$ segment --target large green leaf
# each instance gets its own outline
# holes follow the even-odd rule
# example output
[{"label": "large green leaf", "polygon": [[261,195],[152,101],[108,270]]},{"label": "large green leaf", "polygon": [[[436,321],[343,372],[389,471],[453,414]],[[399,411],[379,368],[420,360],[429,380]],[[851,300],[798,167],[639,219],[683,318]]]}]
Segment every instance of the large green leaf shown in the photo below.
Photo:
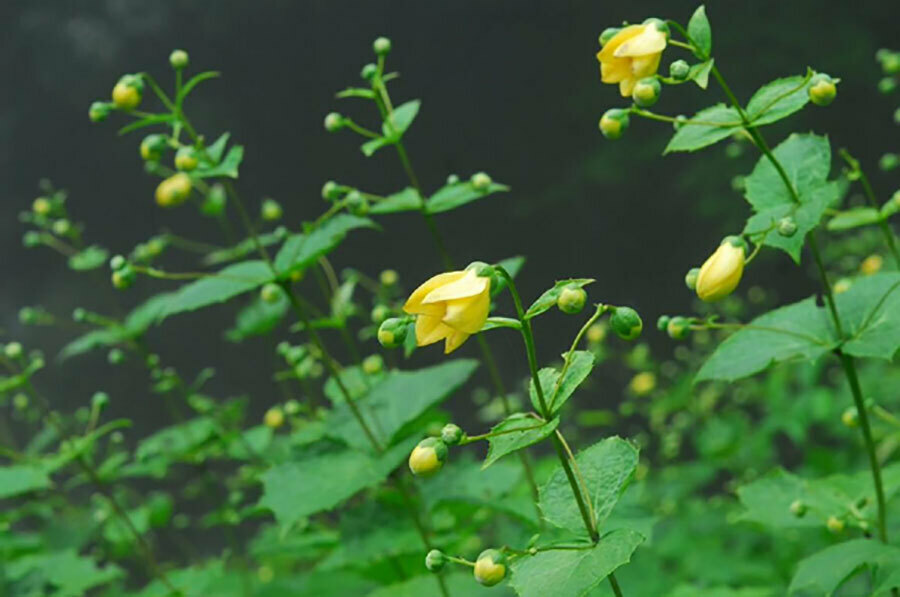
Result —
[{"label": "large green leaf", "polygon": [[442,213],[451,210],[468,203],[498,192],[505,192],[509,190],[508,186],[494,182],[484,189],[476,189],[469,180],[447,184],[432,195],[426,203],[427,211],[432,214]]},{"label": "large green leaf", "polygon": [[718,104],[700,111],[691,118],[689,123],[681,125],[675,133],[664,150],[664,154],[680,151],[692,152],[715,143],[730,136],[742,127],[740,117],[736,110],[723,104]]},{"label": "large green leaf", "polygon": [[[602,524],[610,514],[632,477],[638,462],[638,450],[631,443],[618,437],[611,437],[601,441],[582,451],[576,455],[577,466],[587,490],[598,528],[602,528]],[[550,478],[540,489],[540,508],[546,520],[557,526],[581,533],[585,533],[584,522],[565,472],[559,464]]]},{"label": "large green leaf", "polygon": [[[370,389],[355,402],[370,422],[371,427],[382,443],[389,445],[402,436],[406,426],[428,410],[447,398],[470,377],[477,367],[478,362],[470,359],[460,359],[446,362],[435,366],[413,371],[391,371],[380,380],[373,380]],[[328,419],[328,433],[354,446],[365,449],[369,447],[368,440],[361,430],[350,406],[342,401],[331,412]]]},{"label": "large green leaf", "polygon": [[885,272],[869,276],[860,277],[854,280],[849,290],[836,295],[836,304],[844,326],[844,332],[847,339],[841,348],[845,353],[853,356],[879,358],[891,360],[900,347],[900,272]]},{"label": "large green leaf", "polygon": [[[544,368],[539,371],[539,378],[546,403],[551,415],[557,413],[579,386],[590,374],[593,368],[595,360],[595,354],[590,351],[575,351],[563,378],[560,380],[560,372],[553,368]],[[539,413],[541,408],[533,380],[529,385],[529,394],[533,405]]]},{"label": "large green leaf", "polygon": [[[511,501],[509,495],[516,487],[522,478],[522,468],[519,463],[508,460],[497,463],[486,471],[467,454],[463,453],[458,456],[451,452],[450,459],[439,475],[430,478],[421,483],[421,492],[424,503],[432,510],[448,503],[464,503],[506,511],[519,515],[521,511],[518,507],[509,508]],[[534,522],[534,505],[529,498],[524,510],[524,519]]]},{"label": "large green leaf", "polygon": [[338,449],[309,456],[302,460],[280,464],[268,470],[261,477],[264,491],[258,505],[272,510],[280,526],[289,528],[307,516],[323,510],[329,510],[365,488],[379,483],[407,457],[418,438],[412,438],[378,455],[350,448]]},{"label": "large green leaf", "polygon": [[253,290],[274,279],[274,275],[269,265],[259,259],[234,264],[214,273],[183,286],[173,294],[166,307],[159,316],[159,321],[176,314],[201,308],[214,304],[224,302],[236,296]]},{"label": "large green leaf", "polygon": [[423,549],[422,540],[415,527],[403,511],[372,500],[342,513],[340,521],[340,540],[337,546],[315,567],[319,570],[334,570],[350,567],[359,567],[378,560],[412,554],[420,554]]},{"label": "large green leaf", "polygon": [[560,422],[558,417],[547,422],[533,418],[521,413],[517,413],[509,416],[491,429],[491,434],[499,434],[488,438],[489,444],[488,452],[483,464],[482,468],[486,468],[504,456],[539,442],[554,432]]},{"label": "large green leaf", "polygon": [[274,265],[280,275],[285,275],[297,270],[306,268],[313,264],[320,258],[336,248],[345,237],[349,231],[360,228],[377,228],[376,224],[370,219],[347,214],[339,214],[325,222],[307,234],[296,234],[288,238],[275,258]]},{"label": "large green leaf", "polygon": [[695,378],[695,382],[706,380],[732,381],[758,373],[773,364],[793,360],[814,360],[833,350],[837,345],[828,316],[824,308],[817,306],[814,296],[802,301],[776,309],[755,319],[721,343],[703,365]]},{"label": "large green leaf", "polygon": [[826,548],[800,562],[789,588],[790,595],[800,592],[805,595],[812,591],[821,595],[832,595],[844,581],[854,573],[867,566],[871,568],[879,566],[887,562],[895,563],[900,561],[900,548],[887,545],[875,540],[867,539],[853,539]]},{"label": "large green leaf", "polygon": [[754,93],[747,105],[746,112],[751,123],[756,126],[772,123],[784,118],[802,109],[809,101],[808,89],[810,85],[810,80],[814,72],[806,75],[800,75],[777,79],[763,86]]},{"label": "large green leaf", "polygon": [[49,488],[52,482],[44,469],[36,466],[21,464],[23,465],[4,466],[0,467],[0,499],[4,499],[27,492]]},{"label": "large green leaf", "polygon": [[621,566],[629,562],[633,553],[644,539],[639,533],[621,528],[604,536],[597,545],[590,549],[542,551],[533,556],[525,556],[518,559],[512,564],[513,575],[510,583],[520,597],[582,597],[588,595],[611,573]]},{"label": "large green leaf", "polygon": [[79,556],[75,549],[67,549],[59,552],[31,554],[4,564],[4,572],[7,579],[16,580],[26,578],[37,586],[48,589],[42,585],[48,584],[53,587],[53,591],[26,593],[28,595],[45,595],[49,597],[81,597],[90,589],[106,584],[123,576],[125,571],[112,563],[99,568],[91,558]]}]

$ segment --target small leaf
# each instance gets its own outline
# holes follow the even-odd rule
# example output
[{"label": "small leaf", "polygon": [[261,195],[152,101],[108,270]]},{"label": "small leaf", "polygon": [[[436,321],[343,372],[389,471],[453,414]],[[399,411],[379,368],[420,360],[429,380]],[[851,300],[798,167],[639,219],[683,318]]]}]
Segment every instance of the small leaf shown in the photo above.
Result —
[{"label": "small leaf", "polygon": [[445,212],[495,193],[509,191],[509,186],[493,182],[486,188],[481,190],[477,189],[468,180],[445,185],[431,196],[426,203],[427,211],[432,214]]},{"label": "small leaf", "polygon": [[374,203],[369,210],[369,214],[385,214],[416,210],[421,209],[422,201],[417,191],[411,187],[407,187],[401,191],[388,196],[381,200]]},{"label": "small leaf", "polygon": [[[204,256],[202,261],[204,265],[217,265],[243,257],[255,252],[258,250],[257,243],[253,238],[248,238],[243,240],[234,246],[209,252]],[[279,243],[285,239],[287,232],[284,228],[281,228],[269,233],[259,234],[257,237],[259,244],[266,247]]]},{"label": "small leaf", "polygon": [[390,117],[390,126],[386,127],[385,136],[400,138],[411,125],[419,111],[421,104],[421,100],[412,100],[404,103],[393,110]]},{"label": "small leaf", "polygon": [[254,298],[253,302],[241,310],[236,317],[234,327],[225,332],[226,338],[233,342],[240,342],[250,337],[267,334],[276,328],[283,318],[289,306],[289,300],[283,295],[274,303],[267,303],[258,297]]},{"label": "small leaf", "polygon": [[267,263],[259,260],[241,262],[229,266],[218,272],[185,285],[173,294],[166,307],[159,316],[159,322],[177,313],[191,311],[217,303],[224,302],[236,296],[253,290],[274,279],[274,275]]},{"label": "small leaf", "polygon": [[209,158],[213,160],[214,164],[220,161],[230,137],[230,133],[226,132],[221,134],[217,140],[206,148],[206,153]]},{"label": "small leaf", "polygon": [[370,219],[347,214],[339,214],[325,222],[307,234],[295,234],[288,238],[276,256],[274,262],[275,269],[283,276],[308,267],[337,247],[349,231],[360,228],[377,228],[376,224]]},{"label": "small leaf", "polygon": [[92,245],[69,257],[68,264],[71,269],[77,271],[85,271],[95,269],[105,264],[110,253],[104,248],[97,245]]},{"label": "small leaf", "polygon": [[490,434],[500,434],[488,438],[489,444],[489,450],[481,469],[484,469],[506,455],[540,442],[554,432],[560,422],[558,416],[549,422],[543,421],[520,413],[511,415],[496,425],[491,430]]},{"label": "small leaf", "polygon": [[372,89],[364,88],[357,88],[349,87],[336,94],[336,98],[342,98],[357,97],[367,99],[375,99],[376,95]]},{"label": "small leaf", "polygon": [[697,50],[696,54],[699,59],[706,60],[711,56],[712,40],[711,27],[705,11],[705,6],[701,5],[695,11],[689,21],[687,29],[690,38]]},{"label": "small leaf", "polygon": [[169,113],[165,114],[151,115],[131,123],[119,129],[117,133],[119,135],[124,135],[135,130],[159,124],[169,123],[175,120],[174,116]]},{"label": "small leaf", "polygon": [[828,222],[826,228],[831,231],[840,231],[875,224],[882,220],[882,215],[879,209],[868,207],[858,207],[841,212],[831,218]]},{"label": "small leaf", "polygon": [[594,282],[594,279],[584,278],[579,278],[575,279],[568,279],[559,281],[550,289],[544,292],[528,309],[525,314],[525,319],[530,319],[545,312],[556,304],[560,294],[565,287],[572,285],[581,288]]},{"label": "small leaf", "polygon": [[810,79],[814,73],[810,72],[809,74],[788,77],[774,80],[758,89],[748,102],[746,110],[749,119],[753,125],[758,126],[772,123],[782,119],[802,109],[809,101],[808,89],[810,85]]},{"label": "small leaf", "polygon": [[384,137],[377,137],[366,142],[361,145],[360,149],[366,157],[370,157],[378,150],[384,147],[396,143],[395,139]]},{"label": "small leaf", "polygon": [[201,178],[221,177],[238,178],[238,170],[243,158],[243,147],[239,145],[234,145],[228,152],[222,160],[217,165],[207,168],[199,168],[192,173],[192,175]]},{"label": "small leaf", "polygon": [[183,85],[176,99],[176,103],[180,106],[183,101],[193,90],[201,82],[221,76],[221,73],[214,71],[205,71],[194,76],[186,82]]},{"label": "small leaf", "polygon": [[688,73],[687,79],[693,81],[702,89],[706,89],[708,86],[708,82],[711,71],[714,64],[714,59],[711,58],[701,63],[692,65]]},{"label": "small leaf", "polygon": [[665,154],[678,151],[686,151],[691,152],[713,144],[728,137],[740,129],[742,125],[740,117],[736,110],[723,104],[717,104],[695,114],[690,120],[696,122],[689,122],[680,126],[669,142],[663,153]]}]

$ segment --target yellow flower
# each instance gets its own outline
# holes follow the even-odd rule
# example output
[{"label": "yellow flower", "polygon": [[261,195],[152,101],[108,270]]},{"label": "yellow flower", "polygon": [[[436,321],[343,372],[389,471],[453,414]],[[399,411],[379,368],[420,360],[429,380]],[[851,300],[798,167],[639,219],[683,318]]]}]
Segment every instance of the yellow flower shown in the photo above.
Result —
[{"label": "yellow flower", "polygon": [[879,254],[874,254],[867,257],[860,265],[860,272],[865,275],[871,275],[876,273],[882,269],[883,263],[883,259]]},{"label": "yellow flower", "polygon": [[734,236],[734,243],[731,236],[723,241],[719,247],[706,261],[701,267],[696,282],[696,291],[699,298],[707,302],[713,302],[728,296],[738,286],[743,272],[745,261],[745,250],[741,240]]},{"label": "yellow flower", "polygon": [[597,55],[601,68],[601,78],[604,83],[618,83],[621,97],[630,97],[637,81],[656,74],[659,66],[661,55],[667,44],[666,32],[660,28],[656,20],[643,24],[624,27],[606,43]]},{"label": "yellow flower", "polygon": [[488,316],[490,305],[490,279],[478,275],[474,270],[456,271],[436,275],[417,288],[410,296],[403,308],[406,313],[417,315],[415,328],[417,345],[422,347],[445,339],[445,353],[450,353],[463,344],[469,336],[480,331]]}]

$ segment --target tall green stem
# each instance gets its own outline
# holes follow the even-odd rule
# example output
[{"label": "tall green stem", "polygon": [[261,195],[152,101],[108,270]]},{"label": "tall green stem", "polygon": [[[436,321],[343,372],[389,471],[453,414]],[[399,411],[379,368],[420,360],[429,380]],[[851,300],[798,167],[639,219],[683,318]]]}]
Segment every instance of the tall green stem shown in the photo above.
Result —
[{"label": "tall green stem", "polygon": [[[860,183],[862,184],[867,201],[870,206],[875,209],[880,209],[873,189],[868,178],[862,169],[858,160],[853,157],[846,149],[840,149],[840,154],[859,178]],[[900,268],[900,251],[897,246],[895,238],[887,219],[881,217],[878,222],[886,243],[893,257],[898,268]]]}]

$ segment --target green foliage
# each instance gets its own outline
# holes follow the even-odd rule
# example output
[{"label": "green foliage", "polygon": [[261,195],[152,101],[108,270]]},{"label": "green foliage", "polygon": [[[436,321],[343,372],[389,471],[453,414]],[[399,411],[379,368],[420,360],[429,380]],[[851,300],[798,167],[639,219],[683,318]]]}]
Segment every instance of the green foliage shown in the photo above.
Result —
[{"label": "green foliage", "polygon": [[489,445],[488,453],[481,468],[487,468],[502,457],[542,441],[555,431],[559,424],[559,417],[555,418],[550,421],[545,421],[533,418],[521,413],[517,413],[509,416],[491,429],[492,437],[488,437]]},{"label": "green foliage", "polygon": [[739,130],[741,123],[740,116],[736,110],[723,104],[717,104],[698,112],[685,123],[680,125],[664,150],[664,154],[675,152],[692,152],[710,145],[727,138]]}]

